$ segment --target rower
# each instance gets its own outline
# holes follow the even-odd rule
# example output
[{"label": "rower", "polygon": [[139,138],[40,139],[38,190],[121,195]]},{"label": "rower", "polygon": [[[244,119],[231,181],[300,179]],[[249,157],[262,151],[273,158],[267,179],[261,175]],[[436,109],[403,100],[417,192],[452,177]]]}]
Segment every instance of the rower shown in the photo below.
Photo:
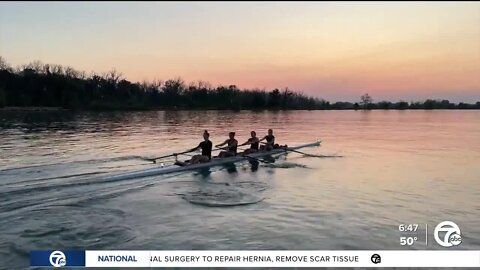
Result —
[{"label": "rower", "polygon": [[[200,142],[198,146],[191,149],[186,152],[192,152],[197,150],[200,149],[202,150],[202,154],[198,155],[194,155],[190,160],[185,162],[177,161],[175,163],[176,165],[185,166],[183,165],[202,163],[209,162],[211,158],[212,147],[212,143],[209,139],[209,134],[207,130],[205,130],[203,134],[204,141]],[[177,153],[173,155],[177,156]]]},{"label": "rower", "polygon": [[227,145],[227,147],[221,149],[226,149],[226,151],[221,151],[218,156],[219,158],[236,156],[237,152],[238,141],[234,138],[235,136],[235,132],[230,132],[229,135],[229,139],[228,139],[222,143],[215,146],[215,147],[220,148],[224,145]]},{"label": "rower", "polygon": [[275,145],[275,137],[273,134],[273,130],[271,129],[268,130],[268,135],[267,135],[260,140],[261,143],[263,140],[267,140],[266,141],[265,145],[262,145],[260,149],[260,150],[265,151],[265,150],[268,151],[272,150],[277,147],[274,146],[277,146],[278,148],[278,145]]},{"label": "rower", "polygon": [[256,133],[255,131],[251,131],[251,138],[250,138],[244,143],[239,146],[243,146],[249,144],[251,145],[249,149],[247,149],[242,153],[245,155],[249,155],[247,154],[258,152],[259,148],[259,144],[260,140],[256,137]]}]

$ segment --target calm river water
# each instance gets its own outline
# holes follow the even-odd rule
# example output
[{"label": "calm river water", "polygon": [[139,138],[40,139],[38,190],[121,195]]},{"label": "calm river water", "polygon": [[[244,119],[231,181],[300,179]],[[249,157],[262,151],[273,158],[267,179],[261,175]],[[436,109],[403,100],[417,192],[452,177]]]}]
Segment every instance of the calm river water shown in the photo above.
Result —
[{"label": "calm river water", "polygon": [[[145,112],[71,113],[67,112],[27,113],[0,112],[0,254],[2,267],[13,269],[27,268],[29,264],[29,251],[39,249],[103,249],[182,250],[197,249],[248,250],[369,249],[443,249],[433,239],[433,229],[440,221],[451,220],[458,224],[462,232],[463,243],[454,249],[480,249],[480,111],[292,111],[288,112],[168,111]],[[221,166],[198,172],[186,172],[120,181],[105,181],[105,177],[116,173],[159,166],[143,159],[188,149],[199,144],[204,129],[209,130],[213,144],[226,140],[228,131],[236,131],[238,140],[242,142],[248,138],[250,130],[256,130],[260,136],[265,135],[268,128],[273,128],[278,143],[292,145],[322,140],[321,147],[301,150],[310,154],[338,155],[343,157],[316,158],[293,152],[274,161],[277,167],[262,163],[256,168],[247,162],[232,166]],[[399,233],[398,226],[405,223],[418,223],[418,234]],[[399,236],[416,236],[417,240],[411,247],[400,246]],[[232,204],[258,201],[258,203],[231,207],[210,207],[222,203]],[[192,204],[195,200],[208,202],[211,206]],[[425,223],[429,228],[427,246],[425,236]]]}]

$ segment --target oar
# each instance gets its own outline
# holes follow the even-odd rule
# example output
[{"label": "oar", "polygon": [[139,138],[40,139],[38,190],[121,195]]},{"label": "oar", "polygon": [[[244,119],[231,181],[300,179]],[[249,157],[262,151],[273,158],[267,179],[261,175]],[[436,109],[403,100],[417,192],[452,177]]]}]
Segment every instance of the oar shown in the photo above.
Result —
[{"label": "oar", "polygon": [[[257,161],[269,164],[273,164],[274,163],[263,160],[247,155],[241,155],[244,157],[250,158]],[[229,147],[228,146],[223,148],[217,147],[213,150],[225,150]],[[239,148],[243,148],[241,146],[237,146],[237,150]]]},{"label": "oar", "polygon": [[325,158],[344,157],[342,156],[334,156],[318,155],[310,154],[296,150],[292,149],[288,149],[287,147],[286,151],[296,152],[297,153],[305,155],[310,157]]},{"label": "oar", "polygon": [[[226,150],[228,150],[228,146],[224,146],[226,147],[215,147],[211,150],[213,151]],[[241,146],[237,146],[237,149],[244,150],[249,149]]]},{"label": "oar", "polygon": [[167,155],[154,158],[148,158],[145,160],[151,161],[155,164],[157,159],[161,159],[174,156],[191,152],[190,150],[187,151],[179,153],[175,153]]},{"label": "oar", "polygon": [[[284,151],[289,151],[299,153],[307,156],[320,158],[335,157],[344,157],[342,156],[332,156],[318,155],[310,154],[296,150],[292,149],[289,149],[288,147],[284,149],[286,150]],[[261,143],[261,144],[265,144],[265,145],[268,143],[262,142]]]}]

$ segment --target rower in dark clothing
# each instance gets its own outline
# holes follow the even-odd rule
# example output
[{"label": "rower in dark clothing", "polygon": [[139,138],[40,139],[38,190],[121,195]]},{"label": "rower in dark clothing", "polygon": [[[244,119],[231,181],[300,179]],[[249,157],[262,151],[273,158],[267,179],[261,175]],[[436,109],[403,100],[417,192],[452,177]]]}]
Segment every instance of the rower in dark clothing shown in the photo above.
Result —
[{"label": "rower in dark clothing", "polygon": [[275,145],[275,137],[273,134],[273,130],[271,129],[268,130],[268,135],[267,135],[260,140],[260,142],[266,140],[266,143],[261,143],[263,144],[260,149],[260,150],[265,151],[269,151],[277,147],[274,147],[279,145]]},{"label": "rower in dark clothing", "polygon": [[[189,161],[183,162],[177,160],[175,163],[177,165],[182,166],[190,164],[203,163],[210,161],[211,157],[212,147],[212,143],[209,139],[209,134],[207,130],[205,130],[203,134],[204,141],[200,142],[198,146],[187,151],[188,152],[192,152],[197,150],[199,149],[203,150],[201,155],[194,155]],[[176,154],[173,155],[177,156]]]},{"label": "rower in dark clothing", "polygon": [[228,139],[222,143],[215,146],[215,147],[219,148],[223,146],[223,145],[227,145],[227,147],[221,149],[225,149],[227,151],[221,151],[218,156],[219,158],[235,156],[237,154],[237,150],[238,142],[234,137],[235,137],[235,132],[230,132],[229,135],[229,139]]},{"label": "rower in dark clothing", "polygon": [[249,144],[251,145],[250,149],[246,149],[243,153],[245,155],[247,155],[251,153],[258,152],[259,148],[259,144],[260,140],[256,137],[256,133],[255,131],[251,131],[251,138],[250,138],[244,143],[239,146],[241,146]]}]

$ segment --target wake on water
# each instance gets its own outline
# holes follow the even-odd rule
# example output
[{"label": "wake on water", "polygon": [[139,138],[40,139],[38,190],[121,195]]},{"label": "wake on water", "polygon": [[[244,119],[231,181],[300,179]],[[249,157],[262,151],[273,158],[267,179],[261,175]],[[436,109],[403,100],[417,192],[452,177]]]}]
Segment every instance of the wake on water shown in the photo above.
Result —
[{"label": "wake on water", "polygon": [[277,163],[267,164],[263,165],[266,167],[275,168],[286,168],[284,169],[293,168],[309,168],[308,166],[301,164],[289,162],[283,162],[281,163]]},{"label": "wake on water", "polygon": [[140,156],[119,156],[121,157],[105,158],[96,159],[82,160],[78,160],[65,162],[55,163],[47,163],[41,164],[29,165],[18,167],[7,167],[0,170],[0,172],[6,172],[22,170],[27,170],[32,169],[49,167],[66,166],[71,164],[75,165],[82,164],[99,164],[103,163],[116,162],[132,160],[144,160],[147,158]]},{"label": "wake on water", "polygon": [[[2,208],[6,210],[20,209],[25,207],[59,203],[70,203],[92,199],[96,197],[108,197],[125,192],[130,192],[140,188],[144,188],[158,183],[159,177],[151,177],[108,184],[110,182],[106,176],[119,170],[128,170],[132,167],[139,168],[152,168],[153,164],[128,162],[134,160],[140,161],[144,158],[137,156],[124,156],[120,157],[74,161],[52,164],[41,164],[0,170],[0,178],[6,181],[0,181],[0,186],[4,189],[0,193],[6,196],[1,200],[4,204]],[[217,188],[219,183],[209,182],[199,190],[176,195],[180,196],[189,203],[213,207],[220,207],[246,205],[261,202],[266,198],[261,194],[268,186],[260,182],[246,182],[223,183],[222,189]],[[283,168],[308,168],[306,165],[283,161],[282,162],[269,164],[261,164],[262,167]],[[168,176],[161,176],[164,180],[176,178],[173,173]],[[50,192],[56,191],[61,192],[54,195]],[[89,194],[89,196],[78,196],[82,194]],[[210,173],[217,170],[208,169]],[[32,192],[36,194],[32,199]]]},{"label": "wake on water", "polygon": [[190,203],[195,204],[212,207],[226,207],[246,205],[258,203],[264,200],[266,198],[264,197],[253,194],[250,194],[242,192],[226,192],[222,191],[214,193],[202,192],[203,191],[198,191],[180,195],[184,199]]},{"label": "wake on water", "polygon": [[[242,182],[229,184],[227,183],[224,184],[232,188],[219,190],[204,189],[192,192],[181,194],[177,194],[190,203],[210,207],[226,207],[248,205],[258,203],[266,199],[261,193],[268,187],[266,186],[258,186],[260,182]],[[263,164],[262,167],[279,168],[304,168],[308,169],[311,168],[303,164],[284,161],[280,163]],[[320,157],[324,158],[329,157],[342,157],[337,155],[315,155],[315,157]],[[302,157],[314,156],[307,154]],[[258,185],[247,187],[245,185]]]}]

